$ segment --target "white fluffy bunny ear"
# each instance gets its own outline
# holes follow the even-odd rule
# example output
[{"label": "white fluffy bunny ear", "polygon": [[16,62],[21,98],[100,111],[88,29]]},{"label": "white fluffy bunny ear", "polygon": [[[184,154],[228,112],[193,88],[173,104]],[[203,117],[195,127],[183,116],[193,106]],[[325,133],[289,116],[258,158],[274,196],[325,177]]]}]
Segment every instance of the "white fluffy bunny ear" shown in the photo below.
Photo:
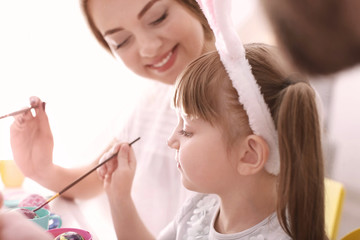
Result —
[{"label": "white fluffy bunny ear", "polygon": [[245,56],[245,50],[233,24],[231,16],[231,0],[197,0],[207,19],[215,35],[216,43],[215,43],[221,59],[229,76],[232,81],[234,87],[237,91],[239,96],[239,102],[243,104],[245,110],[249,118],[250,126],[254,133],[264,138],[269,145],[270,151],[269,158],[265,166],[265,170],[274,175],[278,175],[280,170],[280,162],[278,146],[278,135],[269,109],[261,93],[260,88],[255,79],[251,71],[251,67]]}]

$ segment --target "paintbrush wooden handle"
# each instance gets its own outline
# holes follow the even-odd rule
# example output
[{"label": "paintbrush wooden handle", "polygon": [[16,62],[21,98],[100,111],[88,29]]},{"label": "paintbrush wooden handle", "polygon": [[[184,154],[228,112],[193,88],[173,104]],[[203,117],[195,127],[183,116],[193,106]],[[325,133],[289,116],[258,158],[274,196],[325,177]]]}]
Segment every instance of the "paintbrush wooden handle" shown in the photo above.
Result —
[{"label": "paintbrush wooden handle", "polygon": [[30,107],[17,111],[1,116],[0,115],[0,119],[8,117],[17,115],[25,112],[30,110],[34,108],[36,108],[39,106],[33,106],[35,107]]},{"label": "paintbrush wooden handle", "polygon": [[[117,155],[117,153],[116,153],[90,170],[86,173],[70,184],[57,193],[45,202],[35,209],[32,211],[34,212],[38,210],[63,193],[72,187],[86,177],[93,172],[98,168],[106,163],[106,162],[110,161],[113,157]],[[138,138],[132,141],[129,145],[130,146],[134,143],[140,139],[140,137],[138,137]]]}]

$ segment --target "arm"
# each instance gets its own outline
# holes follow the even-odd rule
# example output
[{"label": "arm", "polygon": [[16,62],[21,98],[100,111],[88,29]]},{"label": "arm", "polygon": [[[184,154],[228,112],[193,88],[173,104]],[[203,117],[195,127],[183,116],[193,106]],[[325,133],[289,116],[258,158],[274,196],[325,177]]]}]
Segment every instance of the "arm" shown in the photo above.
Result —
[{"label": "arm", "polygon": [[107,194],[110,205],[114,225],[118,240],[119,239],[139,239],[144,240],[151,239],[155,239],[142,222],[131,197],[131,189],[136,167],[136,162],[133,150],[129,146],[128,144],[118,144],[107,154],[104,155],[103,159],[105,159],[118,151],[117,157],[114,157],[109,163],[105,164],[106,166],[100,168],[98,172],[100,177],[104,179],[104,187]]},{"label": "arm", "polygon": [[[30,178],[47,188],[57,192],[82,175],[93,167],[98,163],[98,159],[87,166],[70,169],[53,164],[53,148],[54,142],[47,115],[45,111],[45,103],[36,97],[31,97],[30,102],[31,106],[40,106],[35,109],[36,113],[35,118],[29,111],[21,115],[16,116],[14,121],[10,129],[10,135],[11,147],[13,152],[13,156],[16,163],[25,176]],[[102,191],[102,182],[96,174],[91,174],[75,186],[64,193],[62,196],[72,198],[78,197],[85,198],[92,197]],[[105,151],[111,147],[109,146]]]}]

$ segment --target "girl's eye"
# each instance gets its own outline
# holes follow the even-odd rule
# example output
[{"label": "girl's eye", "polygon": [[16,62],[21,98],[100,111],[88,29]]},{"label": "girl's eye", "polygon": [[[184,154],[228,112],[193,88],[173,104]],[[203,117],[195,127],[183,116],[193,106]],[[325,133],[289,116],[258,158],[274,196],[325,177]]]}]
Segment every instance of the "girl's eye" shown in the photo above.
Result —
[{"label": "girl's eye", "polygon": [[168,15],[167,10],[161,17],[154,21],[149,24],[153,25],[157,25],[161,23],[162,21],[166,19]]},{"label": "girl's eye", "polygon": [[127,38],[119,44],[117,45],[116,46],[116,50],[117,50],[122,47],[126,45],[128,42],[130,38],[129,36],[128,38]]},{"label": "girl's eye", "polygon": [[187,137],[191,137],[192,135],[192,133],[190,133],[184,130],[180,130],[179,133],[179,134],[184,136]]}]

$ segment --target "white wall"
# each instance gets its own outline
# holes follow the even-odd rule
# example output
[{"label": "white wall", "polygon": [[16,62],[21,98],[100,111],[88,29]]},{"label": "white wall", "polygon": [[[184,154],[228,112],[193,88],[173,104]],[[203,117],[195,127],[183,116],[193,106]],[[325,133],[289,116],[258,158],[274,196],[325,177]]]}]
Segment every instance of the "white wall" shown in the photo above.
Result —
[{"label": "white wall", "polygon": [[[55,141],[55,160],[63,165],[76,164],[92,160],[107,143],[114,131],[117,122],[132,109],[132,101],[140,94],[135,85],[143,85],[143,81],[130,72],[119,62],[101,48],[89,31],[79,6],[79,1],[69,0],[56,1],[42,0],[33,1],[23,0],[1,0],[0,8],[0,115],[16,110],[29,105],[28,98],[33,95],[38,96],[47,103],[47,109]],[[13,118],[0,120],[0,159],[7,159],[12,158],[9,140],[9,127]]]}]

